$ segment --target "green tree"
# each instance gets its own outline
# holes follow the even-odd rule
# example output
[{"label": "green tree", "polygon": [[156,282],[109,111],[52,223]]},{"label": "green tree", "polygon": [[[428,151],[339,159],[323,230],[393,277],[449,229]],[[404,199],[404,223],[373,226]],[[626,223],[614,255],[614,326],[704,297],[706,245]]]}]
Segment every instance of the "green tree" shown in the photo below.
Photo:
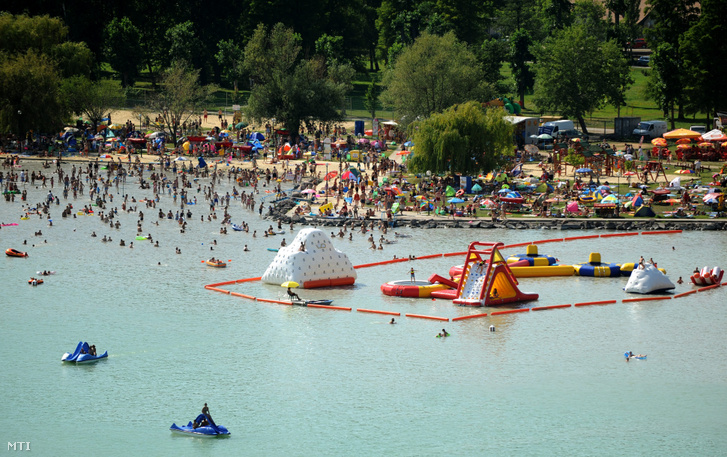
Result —
[{"label": "green tree", "polygon": [[565,116],[576,118],[584,133],[588,133],[585,118],[586,114],[603,106],[607,103],[622,104],[625,90],[631,83],[628,64],[615,40],[600,41],[587,30],[577,26],[573,26],[558,33],[544,42],[542,46],[535,48],[536,62],[534,66],[536,77],[534,102],[541,111],[557,112]]},{"label": "green tree", "polygon": [[481,68],[474,54],[450,32],[443,36],[436,36],[425,33],[401,53],[392,67],[385,72],[382,84],[385,88],[381,96],[383,102],[393,106],[401,122],[406,125],[420,117],[427,117],[434,113],[439,112],[455,104],[470,100],[488,100],[495,95],[492,86],[484,82]]},{"label": "green tree", "polygon": [[378,105],[379,99],[379,94],[378,79],[375,74],[371,74],[371,82],[368,86],[365,95],[364,104],[366,109],[371,115],[373,120],[376,116],[376,110]]},{"label": "green tree", "polygon": [[168,29],[165,35],[166,39],[169,44],[168,62],[172,63],[177,62],[185,66],[192,68],[201,68],[202,59],[200,55],[200,51],[202,47],[202,43],[196,34],[194,24],[190,21],[186,21],[175,25]]},{"label": "green tree", "polygon": [[95,82],[90,80],[84,76],[74,76],[63,81],[61,86],[63,95],[63,99],[71,112],[77,115],[83,115],[86,119],[92,123],[94,132],[103,118],[114,111],[114,107],[121,106],[124,100],[123,92],[119,90],[117,84],[109,80],[100,80]]},{"label": "green tree", "polygon": [[508,58],[508,48],[506,42],[492,38],[484,40],[477,51],[476,55],[481,63],[483,71],[483,77],[486,83],[492,86],[496,93],[500,94],[506,91],[501,70],[503,63]]},{"label": "green tree", "polygon": [[231,39],[229,40],[223,40],[218,43],[218,51],[215,55],[216,60],[221,69],[221,75],[226,82],[232,85],[236,95],[238,92],[238,83],[242,78],[244,74],[244,55],[243,50]]},{"label": "green tree", "polygon": [[514,126],[504,119],[505,113],[501,108],[483,108],[479,102],[470,101],[449,108],[428,118],[414,123],[410,127],[416,147],[416,152],[410,163],[412,171],[419,172],[475,174],[479,172],[489,172],[502,163],[504,157],[512,154]]},{"label": "green tree", "polygon": [[121,19],[115,18],[106,26],[104,35],[105,51],[105,57],[113,69],[120,73],[122,87],[126,87],[133,86],[138,75],[139,69],[143,61],[143,56],[140,45],[141,35],[139,29],[126,17],[122,17]]},{"label": "green tree", "polygon": [[675,129],[675,107],[682,95],[682,87],[680,83],[682,77],[679,72],[680,64],[676,57],[678,53],[670,43],[661,43],[654,47],[652,45],[652,54],[650,64],[652,68],[649,73],[648,82],[645,89],[645,95],[649,98],[656,102],[659,107],[663,112],[665,118],[669,119],[671,129]]},{"label": "green tree", "polygon": [[715,75],[727,75],[727,49],[722,42],[727,34],[727,3],[723,0],[702,0],[701,5],[701,14],[698,21],[686,32],[680,40],[680,50],[684,60],[684,66],[688,69],[689,77],[685,79],[685,90],[687,97],[687,107],[692,113],[705,112],[707,125],[711,125],[713,116],[719,111],[727,107],[727,87],[722,79]]},{"label": "green tree", "polygon": [[529,62],[533,60],[533,56],[530,50],[532,43],[532,39],[528,31],[520,29],[513,33],[510,39],[510,62],[512,70],[512,76],[516,93],[518,94],[521,106],[525,108],[525,93],[533,88],[534,82],[534,75]]},{"label": "green tree", "polygon": [[60,19],[50,17],[46,15],[41,16],[15,15],[2,12],[0,16],[0,50],[12,55],[23,53],[31,49],[39,53],[50,54],[54,47],[66,41],[68,34],[68,29]]},{"label": "green tree", "polygon": [[571,25],[572,21],[572,13],[573,5],[570,0],[544,0],[541,4],[541,10],[540,14],[545,30],[551,31],[551,33],[562,29]]},{"label": "green tree", "polygon": [[[681,54],[680,39],[699,18],[699,6],[695,0],[648,0],[648,12],[653,21],[653,27],[645,30],[647,42],[652,49],[664,44],[670,44],[663,49],[670,49],[673,54],[668,55],[662,54],[661,58],[655,57],[651,63],[652,68],[657,72],[656,77],[660,79],[656,85],[666,92],[659,99],[670,99],[673,93],[677,93],[675,103],[679,110],[678,117],[683,118],[683,108],[685,97],[682,89],[691,74],[691,69],[684,65],[684,59]],[[676,64],[676,74],[667,74],[667,68],[673,68],[672,64]],[[674,123],[672,114],[672,126]]]},{"label": "green tree", "polygon": [[302,122],[321,121],[325,122],[339,120],[341,116],[337,109],[342,106],[345,94],[350,88],[354,70],[348,65],[333,61],[327,65],[323,58],[304,60],[299,59],[301,38],[292,30],[279,23],[274,26],[269,33],[265,26],[259,26],[245,48],[245,68],[249,73],[253,82],[246,112],[249,117],[256,120],[275,119],[286,127],[295,142]]},{"label": "green tree", "polygon": [[60,78],[54,61],[49,57],[34,50],[28,50],[27,52],[10,56],[0,54],[0,129],[4,132],[13,132],[22,137],[29,130],[48,132],[55,131],[61,127],[66,114],[64,107],[60,100]]},{"label": "green tree", "polygon": [[65,42],[56,46],[52,49],[50,54],[56,63],[62,77],[66,78],[78,75],[86,76],[90,76],[94,66],[94,58],[93,54],[86,44],[82,42]]},{"label": "green tree", "polygon": [[204,108],[204,104],[209,98],[214,88],[210,86],[203,86],[199,84],[199,70],[192,70],[181,63],[176,62],[161,75],[160,88],[150,99],[149,106],[153,113],[161,118],[163,131],[170,135],[172,144],[176,144],[177,134],[181,125],[186,122],[193,116],[200,113]]}]

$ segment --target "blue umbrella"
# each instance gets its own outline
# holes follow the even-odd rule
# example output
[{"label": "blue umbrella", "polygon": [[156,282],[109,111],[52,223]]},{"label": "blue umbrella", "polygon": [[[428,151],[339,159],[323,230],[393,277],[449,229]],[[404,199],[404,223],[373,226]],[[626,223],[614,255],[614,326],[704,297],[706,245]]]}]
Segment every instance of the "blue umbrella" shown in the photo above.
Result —
[{"label": "blue umbrella", "polygon": [[498,191],[498,193],[507,193],[512,191],[508,188],[503,188]]},{"label": "blue umbrella", "polygon": [[459,198],[453,197],[455,198],[450,198],[448,201],[448,203],[462,203],[465,201]]},{"label": "blue umbrella", "polygon": [[413,145],[414,143],[412,141],[408,141],[403,144],[404,147],[409,147]]},{"label": "blue umbrella", "polygon": [[588,168],[581,168],[576,170],[576,173],[588,173],[592,172],[592,169]]},{"label": "blue umbrella", "polygon": [[264,135],[262,133],[258,132],[254,132],[250,134],[250,139],[253,140],[264,141],[265,139]]}]

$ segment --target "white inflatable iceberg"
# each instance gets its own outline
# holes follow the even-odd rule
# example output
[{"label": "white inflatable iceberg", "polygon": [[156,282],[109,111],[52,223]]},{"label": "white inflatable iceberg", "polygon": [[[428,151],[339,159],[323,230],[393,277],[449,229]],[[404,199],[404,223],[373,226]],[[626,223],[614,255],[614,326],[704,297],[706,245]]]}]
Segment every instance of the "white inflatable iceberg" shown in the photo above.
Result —
[{"label": "white inflatable iceberg", "polygon": [[357,276],[352,264],[346,255],[334,248],[330,239],[322,230],[307,228],[301,230],[290,244],[279,249],[278,253],[261,278],[263,282],[270,284],[281,284],[287,281],[295,281],[304,288],[311,288],[346,285],[350,285],[354,283]]},{"label": "white inflatable iceberg", "polygon": [[675,285],[671,282],[667,276],[652,265],[648,263],[644,265],[644,269],[635,268],[632,272],[624,290],[629,293],[649,294],[653,292],[674,289]]}]

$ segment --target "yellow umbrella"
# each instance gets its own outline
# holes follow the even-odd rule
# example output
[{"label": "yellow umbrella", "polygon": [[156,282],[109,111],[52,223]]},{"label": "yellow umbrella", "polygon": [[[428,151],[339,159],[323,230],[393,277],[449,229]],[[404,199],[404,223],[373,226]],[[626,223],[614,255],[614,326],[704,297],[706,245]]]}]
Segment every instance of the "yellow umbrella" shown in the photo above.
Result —
[{"label": "yellow umbrella", "polygon": [[712,143],[706,142],[702,142],[704,143],[699,143],[699,147],[704,147],[702,148],[709,147],[713,147]]},{"label": "yellow umbrella", "polygon": [[697,138],[701,136],[701,134],[697,132],[686,129],[677,129],[666,133],[662,136],[666,139],[671,139],[692,138]]},{"label": "yellow umbrella", "polygon": [[299,287],[299,284],[297,282],[293,281],[287,281],[283,283],[282,282],[281,287],[290,288],[295,288]]},{"label": "yellow umbrella", "polygon": [[666,139],[662,138],[654,138],[651,142],[654,146],[663,147],[667,145],[667,143]]}]

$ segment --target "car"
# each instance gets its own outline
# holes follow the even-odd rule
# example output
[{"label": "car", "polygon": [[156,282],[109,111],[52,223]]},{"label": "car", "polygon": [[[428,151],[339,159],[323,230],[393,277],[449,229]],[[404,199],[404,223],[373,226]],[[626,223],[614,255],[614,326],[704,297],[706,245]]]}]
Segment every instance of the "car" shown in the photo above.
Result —
[{"label": "car", "polygon": [[640,49],[647,48],[647,44],[645,39],[643,38],[636,38],[631,45],[632,49]]},{"label": "car", "polygon": [[705,126],[703,125],[694,125],[690,126],[689,130],[702,134],[706,133],[707,130]]},{"label": "car", "polygon": [[575,129],[570,129],[568,130],[562,130],[555,133],[554,136],[556,139],[560,139],[569,138],[567,139],[582,138],[583,134],[579,131]]},{"label": "car", "polygon": [[642,56],[637,59],[636,64],[638,66],[643,66],[648,67],[650,63],[650,56]]}]

